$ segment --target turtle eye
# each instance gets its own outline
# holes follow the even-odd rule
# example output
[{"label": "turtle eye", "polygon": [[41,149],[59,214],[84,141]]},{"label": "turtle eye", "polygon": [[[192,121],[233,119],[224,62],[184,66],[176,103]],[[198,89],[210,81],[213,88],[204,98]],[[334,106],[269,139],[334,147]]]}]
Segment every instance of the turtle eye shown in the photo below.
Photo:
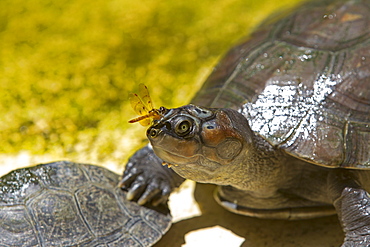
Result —
[{"label": "turtle eye", "polygon": [[188,120],[184,120],[180,122],[176,125],[175,130],[176,134],[182,137],[186,135],[191,131],[192,125],[190,121]]}]

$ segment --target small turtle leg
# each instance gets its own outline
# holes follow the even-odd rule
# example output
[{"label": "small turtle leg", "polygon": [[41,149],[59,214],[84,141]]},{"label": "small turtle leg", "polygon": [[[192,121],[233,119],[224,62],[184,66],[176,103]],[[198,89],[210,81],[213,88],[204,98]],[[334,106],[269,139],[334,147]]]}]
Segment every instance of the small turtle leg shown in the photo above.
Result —
[{"label": "small turtle leg", "polygon": [[369,193],[356,184],[349,176],[337,173],[336,175],[332,176],[330,190],[333,197],[333,203],[337,212],[345,234],[345,238],[342,247],[363,247],[370,246],[370,197]]},{"label": "small turtle leg", "polygon": [[342,247],[351,247],[370,246],[370,201],[369,194],[365,190],[358,188],[352,188],[346,187],[343,191],[341,196],[338,199],[334,201],[334,205],[337,210],[339,218],[342,224],[345,235],[345,241]]}]

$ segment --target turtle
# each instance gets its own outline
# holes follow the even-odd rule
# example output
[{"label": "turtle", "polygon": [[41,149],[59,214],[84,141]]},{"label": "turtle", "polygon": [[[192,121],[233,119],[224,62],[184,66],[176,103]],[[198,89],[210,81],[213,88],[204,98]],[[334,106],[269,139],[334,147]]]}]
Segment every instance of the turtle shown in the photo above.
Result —
[{"label": "turtle", "polygon": [[167,207],[145,207],[126,199],[125,191],[117,187],[120,176],[102,167],[66,161],[59,161],[16,170],[0,178],[0,246],[123,246],[133,246],[137,247],[150,246],[157,242],[169,228],[171,224],[171,218]]},{"label": "turtle", "polygon": [[155,205],[166,202],[170,193],[186,179],[217,185],[214,197],[223,207],[238,214],[262,218],[297,220],[338,214],[345,236],[343,246],[370,246],[370,124],[370,0],[321,0],[303,3],[293,10],[277,15],[265,21],[250,35],[228,51],[187,105],[165,110],[159,120],[155,120],[146,132],[149,143],[129,158],[119,185],[128,191],[128,199],[136,201],[140,204],[149,203]]}]

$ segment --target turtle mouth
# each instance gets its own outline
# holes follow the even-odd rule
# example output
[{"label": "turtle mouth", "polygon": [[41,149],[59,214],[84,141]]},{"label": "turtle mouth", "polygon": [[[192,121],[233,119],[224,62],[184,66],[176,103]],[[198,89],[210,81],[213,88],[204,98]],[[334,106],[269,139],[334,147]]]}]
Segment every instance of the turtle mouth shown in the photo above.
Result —
[{"label": "turtle mouth", "polygon": [[199,159],[201,155],[197,154],[189,155],[181,155],[181,153],[180,152],[172,151],[166,148],[161,147],[161,145],[156,144],[152,144],[154,152],[156,153],[156,155],[166,162],[173,165],[179,165],[184,166],[182,165],[198,164]]},{"label": "turtle mouth", "polygon": [[[212,173],[217,171],[217,170],[221,165],[214,162],[206,161],[202,154],[196,154],[192,156],[184,156],[180,154],[171,152],[171,151],[158,147],[153,147],[156,154],[166,163],[170,164],[174,166],[176,171],[180,170],[187,173],[191,171],[191,173],[200,171],[208,174],[211,176]],[[196,177],[192,179],[197,180]]]},{"label": "turtle mouth", "polygon": [[166,156],[170,158],[162,159],[165,161],[164,166],[167,162],[168,167],[172,169],[179,175],[185,178],[193,180],[199,182],[204,183],[208,183],[212,182],[222,184],[225,179],[221,175],[217,175],[220,173],[220,167],[222,170],[222,166],[216,162],[208,161],[201,155],[197,154],[191,157],[186,157],[179,154],[174,154],[167,150],[162,149],[158,149],[154,152],[160,157]]}]

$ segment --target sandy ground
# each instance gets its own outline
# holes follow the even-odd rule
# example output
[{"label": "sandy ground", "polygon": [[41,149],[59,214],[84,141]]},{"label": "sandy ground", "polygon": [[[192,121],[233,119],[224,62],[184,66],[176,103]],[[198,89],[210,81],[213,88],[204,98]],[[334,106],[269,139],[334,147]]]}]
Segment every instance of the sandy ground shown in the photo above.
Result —
[{"label": "sandy ground", "polygon": [[203,184],[196,184],[188,180],[178,193],[175,193],[170,199],[170,206],[175,222],[169,231],[154,247],[166,247],[170,246],[177,247],[198,247],[202,246],[225,247],[223,246],[234,247],[238,246],[247,247],[265,247],[269,246],[280,247],[329,247],[340,246],[344,238],[337,216],[327,217],[309,220],[292,221],[276,220],[263,220],[234,214],[226,210],[216,203],[213,197],[213,191],[216,186]]}]

